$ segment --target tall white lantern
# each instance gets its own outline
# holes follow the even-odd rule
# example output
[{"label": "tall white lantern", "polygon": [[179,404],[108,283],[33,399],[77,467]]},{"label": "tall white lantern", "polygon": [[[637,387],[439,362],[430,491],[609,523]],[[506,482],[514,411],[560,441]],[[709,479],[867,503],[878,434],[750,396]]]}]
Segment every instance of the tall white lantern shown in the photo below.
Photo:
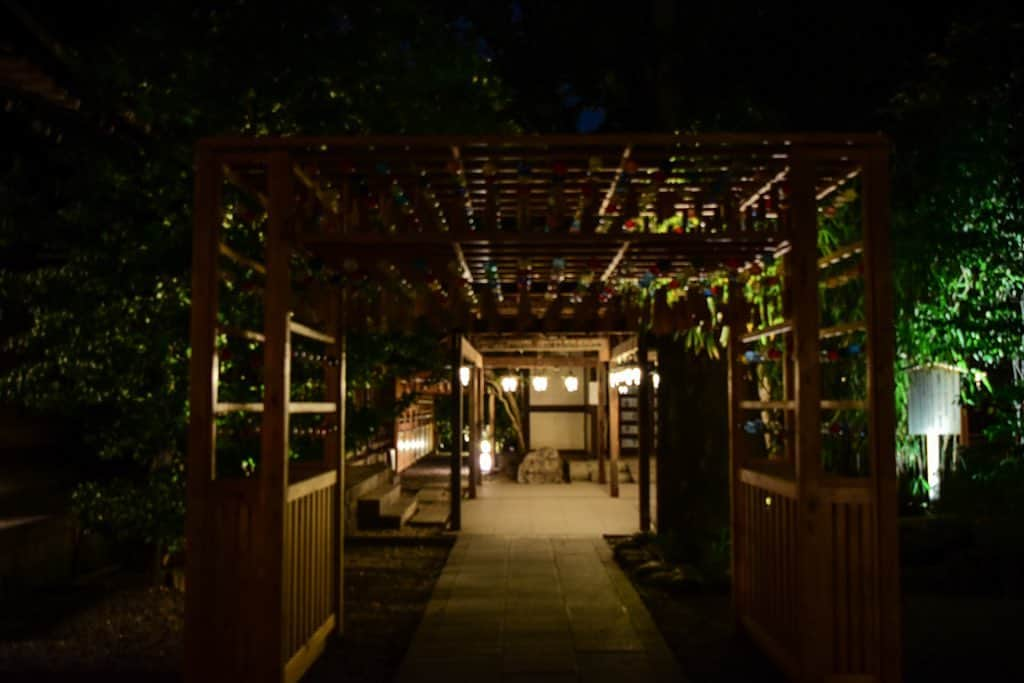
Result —
[{"label": "tall white lantern", "polygon": [[933,364],[914,368],[909,371],[910,383],[908,398],[908,425],[910,435],[925,435],[929,499],[938,500],[941,481],[941,455],[939,445],[939,435],[955,435],[960,433],[960,370],[951,366]]}]

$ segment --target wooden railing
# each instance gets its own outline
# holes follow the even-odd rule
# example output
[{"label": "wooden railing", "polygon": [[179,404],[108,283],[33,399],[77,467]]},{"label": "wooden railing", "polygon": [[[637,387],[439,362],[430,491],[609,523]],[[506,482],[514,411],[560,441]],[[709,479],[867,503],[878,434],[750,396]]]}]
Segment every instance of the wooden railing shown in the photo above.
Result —
[{"label": "wooden railing", "polygon": [[796,486],[792,480],[743,469],[737,491],[737,514],[741,516],[741,528],[746,532],[736,541],[742,546],[736,550],[748,561],[737,565],[736,589],[741,593],[736,597],[742,604],[741,615],[748,630],[779,663],[795,669],[798,661],[797,620],[799,591],[796,584],[798,555]]},{"label": "wooden railing", "polygon": [[297,681],[323,650],[326,639],[335,627],[337,601],[335,592],[338,584],[336,577],[338,550],[336,546],[336,520],[337,472],[332,470],[288,486],[285,524],[285,603],[284,634],[285,681]]},{"label": "wooden railing", "polygon": [[876,532],[876,506],[868,502],[844,502],[831,502],[832,539],[832,590],[831,594],[834,630],[832,660],[835,674],[854,676],[874,673],[872,664],[878,657],[877,646],[879,629],[877,599],[878,591],[876,569],[877,563]]}]

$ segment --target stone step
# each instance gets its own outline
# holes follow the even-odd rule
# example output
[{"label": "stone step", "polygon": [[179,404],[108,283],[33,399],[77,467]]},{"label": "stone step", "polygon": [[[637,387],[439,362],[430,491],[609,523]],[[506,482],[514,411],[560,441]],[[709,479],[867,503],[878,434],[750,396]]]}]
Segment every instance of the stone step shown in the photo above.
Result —
[{"label": "stone step", "polygon": [[381,529],[399,529],[406,523],[416,514],[418,507],[418,501],[416,497],[403,495],[395,501],[386,505],[377,520],[377,525],[372,528]]},{"label": "stone step", "polygon": [[346,497],[350,500],[355,501],[378,489],[391,483],[393,479],[392,471],[385,465],[367,465],[351,466],[346,469]]},{"label": "stone step", "polygon": [[402,494],[401,485],[389,482],[363,495],[357,501],[356,512],[359,528],[372,528],[381,517],[385,515],[388,508],[398,502]]},{"label": "stone step", "polygon": [[448,524],[450,513],[450,505],[447,503],[421,503],[415,515],[407,521],[409,526],[422,527],[431,527],[446,528]]}]

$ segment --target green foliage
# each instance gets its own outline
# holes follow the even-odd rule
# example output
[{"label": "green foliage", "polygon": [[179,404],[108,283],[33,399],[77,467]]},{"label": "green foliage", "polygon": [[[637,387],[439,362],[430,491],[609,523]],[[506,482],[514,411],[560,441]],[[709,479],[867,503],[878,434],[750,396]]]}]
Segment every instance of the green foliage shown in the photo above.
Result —
[{"label": "green foliage", "polygon": [[[96,22],[102,29],[63,36],[75,83],[89,89],[86,109],[69,121],[20,101],[9,107],[3,134],[7,151],[0,172],[0,252],[18,257],[15,267],[0,268],[0,302],[8,336],[0,341],[14,363],[0,375],[0,400],[66,416],[90,457],[133,463],[136,474],[120,481],[85,483],[76,494],[76,506],[85,521],[124,536],[169,543],[181,529],[180,471],[187,418],[187,365],[193,144],[206,135],[405,133],[510,131],[502,87],[468,31],[456,31],[433,8],[405,0],[371,5],[328,3],[297,10],[238,2],[207,10],[172,3],[116,7],[118,21]],[[352,387],[390,382],[391,373],[432,365],[428,338],[363,339],[352,336],[349,369]],[[228,238],[258,256],[260,215],[226,195]],[[258,369],[242,361],[253,349],[239,349],[223,368],[231,380],[224,389],[258,396],[263,384]],[[244,444],[225,444],[224,461],[253,464],[252,434]],[[353,444],[390,416],[353,414]],[[221,312],[258,325],[259,295],[248,292],[245,306]],[[322,389],[315,380],[299,380],[298,396],[313,396]],[[226,426],[245,432],[246,424]]]},{"label": "green foliage", "polygon": [[[941,361],[972,368],[990,368],[1024,354],[1021,301],[1024,296],[1024,231],[1022,227],[1021,170],[1013,152],[1020,149],[1020,112],[1012,103],[1021,92],[1020,73],[1008,67],[1009,43],[1022,41],[1021,28],[988,26],[958,27],[953,33],[946,56],[934,58],[922,80],[905,89],[894,103],[900,142],[894,176],[894,246],[898,288],[897,330],[901,354],[910,362]],[[1020,62],[1020,48],[1009,52]]]},{"label": "green foliage", "polygon": [[1024,488],[1024,454],[1019,446],[1007,448],[1005,442],[996,442],[965,449],[961,454],[959,465],[951,469],[943,479],[939,511],[967,518],[996,518],[1024,520],[1024,497],[1020,496]]},{"label": "green foliage", "polygon": [[[928,362],[946,362],[977,373],[986,372],[1002,379],[995,387],[979,373],[964,385],[965,401],[974,404],[994,402],[1001,413],[991,433],[1005,450],[1021,433],[1021,376],[1010,380],[1009,366],[1024,359],[1024,212],[1022,205],[1021,134],[1021,53],[1021,25],[999,19],[998,13],[975,25],[954,25],[944,54],[933,56],[921,77],[904,88],[892,105],[893,127],[897,142],[894,173],[893,245],[897,301],[896,330],[900,363],[906,367]],[[901,466],[921,471],[920,440],[905,433],[907,375],[897,372],[898,448]],[[984,396],[994,387],[995,396]]]},{"label": "green foliage", "polygon": [[173,553],[182,549],[182,530],[185,512],[185,480],[183,464],[180,461],[155,468],[147,477],[138,479],[118,478],[103,482],[89,481],[82,484],[73,492],[72,505],[85,527],[107,534],[118,542],[129,543],[145,542]]}]

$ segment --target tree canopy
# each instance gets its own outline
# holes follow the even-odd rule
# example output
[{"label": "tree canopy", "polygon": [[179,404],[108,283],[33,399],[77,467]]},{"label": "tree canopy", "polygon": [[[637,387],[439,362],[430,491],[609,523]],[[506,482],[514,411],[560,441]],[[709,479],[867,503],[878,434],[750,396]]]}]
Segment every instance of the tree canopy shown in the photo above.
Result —
[{"label": "tree canopy", "polygon": [[[179,3],[99,5],[98,16],[64,10],[63,3],[35,3],[35,11],[53,18],[64,42],[63,56],[83,104],[78,114],[65,115],[43,110],[28,98],[8,101],[3,143],[13,153],[4,159],[0,187],[0,249],[10,260],[0,272],[0,300],[13,333],[2,341],[12,364],[0,377],[0,399],[66,417],[77,444],[107,460],[136,464],[116,487],[84,486],[77,499],[88,520],[117,528],[122,534],[166,542],[178,535],[184,499],[163,493],[153,496],[169,503],[144,524],[119,524],[124,506],[147,499],[146,486],[180,486],[187,407],[188,324],[193,144],[202,136],[218,134],[415,133],[512,130],[501,85],[471,34],[419,3],[397,0],[377,6],[327,2],[299,10],[240,2],[200,10]],[[364,383],[390,360],[407,367],[411,361],[401,344],[353,343],[350,374]]]}]

